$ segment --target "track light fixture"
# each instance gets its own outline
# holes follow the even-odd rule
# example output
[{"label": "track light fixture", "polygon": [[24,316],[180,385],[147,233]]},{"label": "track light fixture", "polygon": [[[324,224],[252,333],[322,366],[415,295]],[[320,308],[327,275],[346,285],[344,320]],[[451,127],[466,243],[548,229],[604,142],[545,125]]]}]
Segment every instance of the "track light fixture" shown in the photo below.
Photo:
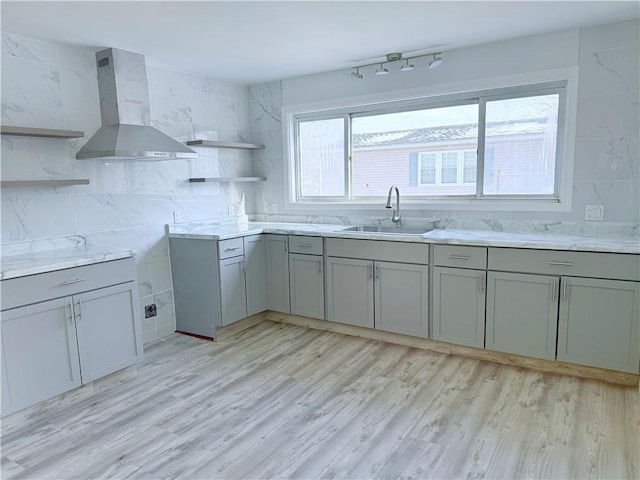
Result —
[{"label": "track light fixture", "polygon": [[402,53],[390,53],[385,56],[386,60],[382,62],[378,62],[356,66],[351,73],[352,77],[360,79],[363,79],[363,75],[360,73],[360,69],[376,65],[380,66],[375,70],[374,74],[378,76],[383,76],[389,74],[389,70],[384,66],[387,64],[403,60],[406,62],[400,67],[400,71],[405,72],[411,71],[415,69],[415,66],[408,61],[408,60],[425,57],[432,57],[432,59],[429,63],[429,68],[432,69],[436,68],[441,65],[444,61],[441,56],[442,52],[434,53],[404,57]]},{"label": "track light fixture", "polygon": [[433,58],[429,63],[429,67],[430,69],[434,69],[438,67],[443,63],[443,59],[439,56],[441,54],[433,54]]},{"label": "track light fixture", "polygon": [[381,62],[380,67],[381,68],[376,69],[375,74],[376,75],[386,75],[389,73],[388,69],[384,68],[383,64]]},{"label": "track light fixture", "polygon": [[353,78],[363,79],[363,74],[362,76],[359,72],[359,68],[356,68],[355,71],[351,72],[351,76],[355,77]]},{"label": "track light fixture", "polygon": [[407,71],[411,71],[415,69],[415,68],[413,64],[409,64],[409,60],[407,59],[406,58],[406,63],[400,67],[400,70],[404,72]]}]

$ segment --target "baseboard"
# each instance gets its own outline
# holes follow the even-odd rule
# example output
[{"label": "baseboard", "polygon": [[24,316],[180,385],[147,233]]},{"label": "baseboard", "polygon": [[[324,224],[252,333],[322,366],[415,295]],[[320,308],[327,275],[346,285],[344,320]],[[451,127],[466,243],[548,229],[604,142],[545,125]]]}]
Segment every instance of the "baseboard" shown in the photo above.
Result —
[{"label": "baseboard", "polygon": [[243,319],[224,327],[217,327],[216,329],[214,341],[221,341],[258,324],[267,318],[267,312],[264,311]]},{"label": "baseboard", "polygon": [[268,320],[336,333],[391,343],[404,346],[417,348],[443,354],[455,355],[507,365],[526,368],[544,372],[566,375],[603,381],[618,385],[638,387],[640,392],[640,375],[598,368],[523,356],[458,345],[417,337],[380,331],[362,327],[348,325],[271,311],[268,311],[266,316]]}]

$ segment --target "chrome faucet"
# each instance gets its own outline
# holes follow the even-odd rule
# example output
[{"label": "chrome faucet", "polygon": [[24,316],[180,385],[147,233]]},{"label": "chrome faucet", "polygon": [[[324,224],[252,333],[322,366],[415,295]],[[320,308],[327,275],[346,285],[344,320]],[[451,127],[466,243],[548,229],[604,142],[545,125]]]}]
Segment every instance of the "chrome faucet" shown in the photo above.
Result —
[{"label": "chrome faucet", "polygon": [[400,204],[400,196],[399,189],[393,184],[389,190],[387,202],[385,208],[390,209],[392,208],[391,203],[391,199],[394,188],[396,192],[396,208],[393,212],[391,220],[397,227],[401,227]]}]

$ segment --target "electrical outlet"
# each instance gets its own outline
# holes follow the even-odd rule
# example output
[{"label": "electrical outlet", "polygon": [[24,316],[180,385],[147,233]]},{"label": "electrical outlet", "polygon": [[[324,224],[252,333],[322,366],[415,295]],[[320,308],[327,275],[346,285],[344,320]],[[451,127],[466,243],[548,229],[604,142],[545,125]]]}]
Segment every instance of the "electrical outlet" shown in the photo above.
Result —
[{"label": "electrical outlet", "polygon": [[279,213],[279,207],[278,203],[274,202],[269,204],[269,211],[271,214],[275,214]]},{"label": "electrical outlet", "polygon": [[148,318],[157,316],[157,308],[155,303],[145,306],[145,318]]},{"label": "electrical outlet", "polygon": [[178,223],[182,222],[182,216],[180,211],[173,211],[173,217],[174,223]]},{"label": "electrical outlet", "polygon": [[585,220],[590,221],[603,221],[604,217],[604,205],[586,205],[585,212]]}]

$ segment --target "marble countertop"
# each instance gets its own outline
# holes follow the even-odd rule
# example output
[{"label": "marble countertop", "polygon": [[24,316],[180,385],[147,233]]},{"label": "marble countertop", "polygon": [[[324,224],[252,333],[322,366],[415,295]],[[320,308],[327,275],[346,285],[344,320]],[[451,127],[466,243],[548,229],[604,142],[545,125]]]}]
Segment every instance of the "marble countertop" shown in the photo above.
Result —
[{"label": "marble countertop", "polygon": [[112,249],[101,247],[96,247],[82,246],[84,247],[65,248],[52,250],[33,252],[23,254],[0,257],[0,280],[3,280],[52,271],[98,263],[131,257],[135,254],[132,250]]},{"label": "marble countertop", "polygon": [[182,238],[220,240],[264,233],[303,235],[410,242],[505,247],[621,253],[640,254],[640,240],[636,237],[621,236],[617,237],[603,237],[537,233],[526,233],[473,230],[436,229],[421,235],[405,235],[362,232],[345,232],[349,225],[282,223],[251,222],[233,226],[208,225],[204,224],[192,225],[186,224],[168,226],[169,238]]}]

